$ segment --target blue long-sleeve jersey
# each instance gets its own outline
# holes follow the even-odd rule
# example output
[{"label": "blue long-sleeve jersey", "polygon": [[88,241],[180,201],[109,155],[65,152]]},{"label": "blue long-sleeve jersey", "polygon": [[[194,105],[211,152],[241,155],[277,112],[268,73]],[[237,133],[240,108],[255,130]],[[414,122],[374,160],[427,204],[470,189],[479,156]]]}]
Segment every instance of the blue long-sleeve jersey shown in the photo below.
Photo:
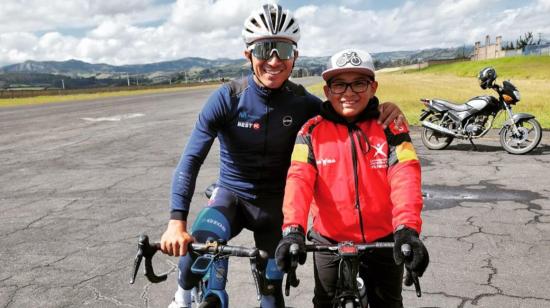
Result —
[{"label": "blue long-sleeve jersey", "polygon": [[171,219],[186,220],[188,214],[198,172],[211,147],[215,138],[219,138],[220,150],[220,170],[218,184],[232,191],[241,197],[252,200],[262,196],[283,196],[287,171],[290,164],[290,158],[297,132],[306,121],[319,113],[321,100],[308,92],[301,86],[288,81],[279,89],[273,90],[258,86],[251,75],[235,83],[232,87],[228,84],[222,86],[211,95],[203,107],[173,176],[171,196]]}]

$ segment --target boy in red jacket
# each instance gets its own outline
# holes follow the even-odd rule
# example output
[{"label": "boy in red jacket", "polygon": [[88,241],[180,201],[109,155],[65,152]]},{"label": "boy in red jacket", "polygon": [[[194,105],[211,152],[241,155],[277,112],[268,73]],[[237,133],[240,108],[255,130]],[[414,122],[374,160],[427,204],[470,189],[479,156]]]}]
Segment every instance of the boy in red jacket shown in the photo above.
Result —
[{"label": "boy in red jacket", "polygon": [[[313,222],[309,235],[313,242],[327,244],[351,240],[356,243],[387,242],[395,241],[395,251],[380,249],[365,253],[361,258],[360,275],[366,283],[368,302],[371,307],[402,307],[402,295],[403,263],[418,276],[422,275],[429,262],[428,252],[418,237],[422,222],[420,214],[422,208],[421,179],[420,165],[406,126],[391,125],[385,129],[377,122],[378,112],[377,85],[372,58],[368,53],[353,48],[338,52],[331,57],[328,67],[322,75],[326,83],[324,91],[328,101],[323,103],[321,114],[305,123],[297,137],[287,177],[283,209],[284,216],[283,235],[276,252],[277,265],[284,271],[288,271],[290,266],[288,251],[291,244],[298,243],[300,264],[306,261],[305,232],[311,207]],[[313,302],[315,307],[332,307],[338,272],[338,258],[329,253],[314,253],[315,285]],[[412,247],[413,257],[405,259],[400,248],[405,243]]]}]

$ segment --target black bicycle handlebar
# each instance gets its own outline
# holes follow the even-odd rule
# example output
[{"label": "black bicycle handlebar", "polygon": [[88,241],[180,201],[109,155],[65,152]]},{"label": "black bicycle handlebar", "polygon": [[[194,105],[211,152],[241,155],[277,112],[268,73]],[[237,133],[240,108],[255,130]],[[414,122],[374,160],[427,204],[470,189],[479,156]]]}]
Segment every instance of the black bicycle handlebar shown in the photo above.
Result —
[{"label": "black bicycle handlebar", "polygon": [[[205,243],[193,243],[189,244],[188,249],[191,252],[202,254],[210,254],[222,256],[245,257],[253,259],[257,258],[263,260],[268,260],[268,254],[264,251],[257,248],[250,248],[238,246],[233,246],[221,244],[217,241],[209,241]],[[140,235],[138,242],[138,250],[135,259],[130,284],[134,284],[140,264],[143,258],[145,259],[144,273],[148,280],[153,283],[158,283],[167,279],[167,274],[164,274],[157,276],[154,272],[152,264],[152,258],[156,252],[160,250],[160,243],[156,242],[150,243],[147,235]]]},{"label": "black bicycle handlebar", "polygon": [[[307,252],[331,252],[343,256],[345,253],[345,247],[352,247],[355,254],[371,249],[386,248],[394,248],[394,242],[378,242],[367,244],[355,244],[351,242],[342,242],[337,244],[311,244],[305,245]],[[292,244],[289,249],[291,264],[290,270],[287,274],[287,279],[285,289],[285,296],[289,295],[290,286],[297,287],[299,283],[299,279],[296,276],[296,269],[298,264],[297,260],[298,256],[298,244]],[[404,282],[405,286],[410,286],[414,284],[417,297],[421,297],[421,289],[418,275],[414,272],[406,268],[406,272]],[[412,258],[412,250],[410,244],[402,244],[401,250],[406,259]]]},{"label": "black bicycle handlebar", "polygon": [[[367,244],[354,244],[350,242],[343,242],[338,244],[333,245],[329,244],[310,244],[306,245],[306,251],[311,252],[337,252],[339,248],[340,248],[344,245],[352,245],[360,252],[370,249],[385,248],[394,248],[394,242],[378,242]],[[409,248],[410,250],[410,245]]]}]

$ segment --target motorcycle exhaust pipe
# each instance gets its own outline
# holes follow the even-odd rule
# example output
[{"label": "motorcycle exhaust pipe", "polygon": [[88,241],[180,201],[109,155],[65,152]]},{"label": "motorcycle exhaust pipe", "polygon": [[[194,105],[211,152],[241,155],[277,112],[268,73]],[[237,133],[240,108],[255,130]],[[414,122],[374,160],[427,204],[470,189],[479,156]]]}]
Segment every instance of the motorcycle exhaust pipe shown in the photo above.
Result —
[{"label": "motorcycle exhaust pipe", "polygon": [[428,121],[422,121],[422,126],[426,128],[430,129],[443,134],[448,135],[455,137],[457,137],[457,134],[450,130],[446,128]]}]

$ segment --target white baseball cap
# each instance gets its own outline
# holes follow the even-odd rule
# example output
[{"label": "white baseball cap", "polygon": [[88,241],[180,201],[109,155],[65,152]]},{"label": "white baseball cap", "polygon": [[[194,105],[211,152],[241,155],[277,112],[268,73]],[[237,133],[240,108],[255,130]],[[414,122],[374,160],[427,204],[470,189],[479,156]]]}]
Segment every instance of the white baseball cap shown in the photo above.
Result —
[{"label": "white baseball cap", "polygon": [[358,49],[345,49],[334,54],[330,59],[326,70],[322,72],[322,77],[326,82],[336,75],[345,72],[356,72],[370,76],[374,78],[375,74],[375,70],[372,57],[369,53]]}]

